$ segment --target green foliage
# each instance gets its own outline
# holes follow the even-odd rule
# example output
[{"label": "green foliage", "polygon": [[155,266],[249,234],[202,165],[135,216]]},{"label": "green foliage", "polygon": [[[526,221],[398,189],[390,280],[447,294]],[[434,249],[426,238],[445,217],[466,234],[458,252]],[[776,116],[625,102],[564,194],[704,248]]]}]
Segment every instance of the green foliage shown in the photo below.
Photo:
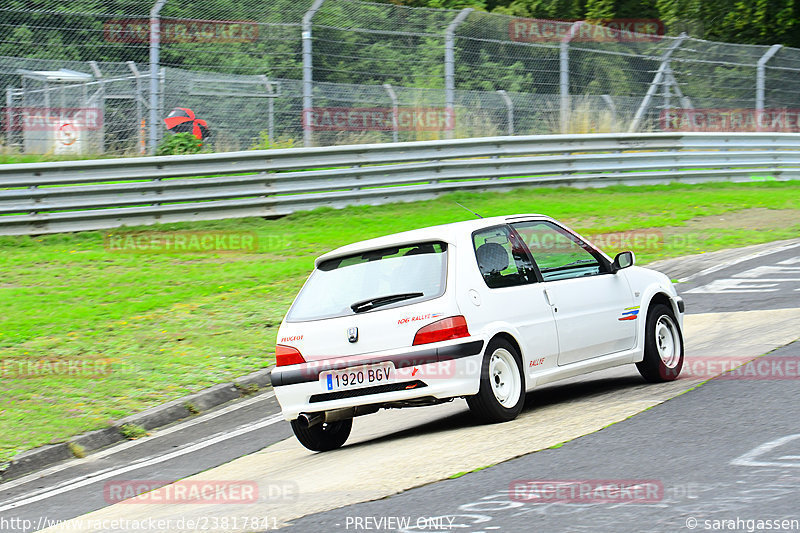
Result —
[{"label": "green foliage", "polygon": [[196,138],[192,133],[178,133],[176,134],[171,134],[165,137],[160,144],[157,149],[156,155],[183,155],[200,153],[203,149],[203,144],[201,140]]},{"label": "green foliage", "polygon": [[295,147],[295,140],[291,138],[275,141],[271,141],[267,131],[261,131],[259,134],[259,140],[252,145],[249,149],[255,150],[278,149],[291,148]]},{"label": "green foliage", "polygon": [[143,437],[147,435],[147,431],[142,427],[138,425],[134,424],[123,424],[119,429],[122,436],[130,440],[134,440]]},{"label": "green foliage", "polygon": [[260,387],[255,383],[250,383],[246,385],[241,384],[237,382],[234,382],[234,387],[244,396],[250,396],[258,393]]},{"label": "green foliage", "polygon": [[67,444],[68,448],[73,456],[77,458],[84,458],[86,455],[86,451],[84,447],[74,442],[69,441]]}]

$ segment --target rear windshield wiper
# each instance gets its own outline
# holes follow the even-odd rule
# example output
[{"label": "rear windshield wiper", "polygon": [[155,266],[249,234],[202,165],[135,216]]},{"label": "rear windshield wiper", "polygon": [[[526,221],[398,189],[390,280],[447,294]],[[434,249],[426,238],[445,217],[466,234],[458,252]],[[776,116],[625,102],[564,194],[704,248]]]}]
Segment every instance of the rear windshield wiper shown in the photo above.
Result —
[{"label": "rear windshield wiper", "polygon": [[349,307],[356,313],[358,313],[370,310],[380,306],[386,305],[404,300],[423,296],[423,292],[414,292],[410,293],[402,293],[391,295],[376,297],[356,302]]}]

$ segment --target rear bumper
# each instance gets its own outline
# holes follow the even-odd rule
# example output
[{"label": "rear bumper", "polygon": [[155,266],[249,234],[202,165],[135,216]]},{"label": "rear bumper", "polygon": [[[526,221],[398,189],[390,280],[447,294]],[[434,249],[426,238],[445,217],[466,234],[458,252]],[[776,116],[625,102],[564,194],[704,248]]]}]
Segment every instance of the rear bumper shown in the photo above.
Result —
[{"label": "rear bumper", "polygon": [[[293,420],[302,412],[317,412],[349,407],[407,401],[427,397],[442,399],[478,393],[484,340],[473,337],[466,340],[450,341],[433,346],[425,346],[401,352],[362,355],[317,361],[273,369],[271,376],[275,393],[286,419]],[[328,393],[319,382],[320,372],[391,361],[395,368],[396,381],[387,385],[350,390],[345,393]]]}]

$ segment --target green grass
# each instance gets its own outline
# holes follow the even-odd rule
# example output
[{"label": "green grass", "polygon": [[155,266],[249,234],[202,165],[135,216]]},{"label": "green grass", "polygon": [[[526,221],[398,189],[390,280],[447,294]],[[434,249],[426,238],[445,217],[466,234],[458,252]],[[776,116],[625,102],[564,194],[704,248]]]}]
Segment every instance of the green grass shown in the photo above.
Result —
[{"label": "green grass", "polygon": [[[457,201],[485,216],[531,212],[547,213],[583,233],[602,233],[657,228],[665,235],[664,247],[636,250],[638,262],[800,236],[800,181],[725,184],[618,187],[591,190],[561,189],[529,189],[506,193],[461,193],[426,202],[307,211],[276,220],[248,219],[162,225],[149,231],[215,230],[254,231],[259,237],[259,250],[252,253],[129,254],[104,249],[102,231],[35,237],[0,237],[0,364],[65,360],[110,365],[110,371],[87,377],[48,374],[22,379],[5,373],[0,403],[0,463],[18,452],[108,425],[114,420],[272,364],[277,326],[319,254],[346,243],[428,225],[471,219],[472,215],[453,203]],[[703,218],[754,208],[774,210],[789,221],[766,228],[739,227],[736,215],[726,227],[704,228]]]},{"label": "green grass", "polygon": [[64,161],[87,160],[101,159],[105,158],[122,157],[121,155],[85,155],[81,156],[75,155],[64,155],[46,154],[40,155],[36,154],[0,153],[0,164],[34,163],[43,162],[57,162]]}]

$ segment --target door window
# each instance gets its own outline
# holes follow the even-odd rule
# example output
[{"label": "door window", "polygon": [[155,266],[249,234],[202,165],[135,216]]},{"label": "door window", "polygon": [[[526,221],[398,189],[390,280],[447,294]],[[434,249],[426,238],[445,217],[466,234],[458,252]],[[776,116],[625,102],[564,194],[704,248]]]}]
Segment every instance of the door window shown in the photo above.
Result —
[{"label": "door window", "polygon": [[497,288],[512,286],[536,282],[536,277],[532,261],[516,233],[507,226],[498,226],[478,231],[473,234],[473,243],[479,269],[488,287]]},{"label": "door window", "polygon": [[595,275],[606,272],[606,267],[601,255],[575,236],[563,229],[547,221],[518,222],[512,225],[530,251],[544,281],[575,278]]}]

